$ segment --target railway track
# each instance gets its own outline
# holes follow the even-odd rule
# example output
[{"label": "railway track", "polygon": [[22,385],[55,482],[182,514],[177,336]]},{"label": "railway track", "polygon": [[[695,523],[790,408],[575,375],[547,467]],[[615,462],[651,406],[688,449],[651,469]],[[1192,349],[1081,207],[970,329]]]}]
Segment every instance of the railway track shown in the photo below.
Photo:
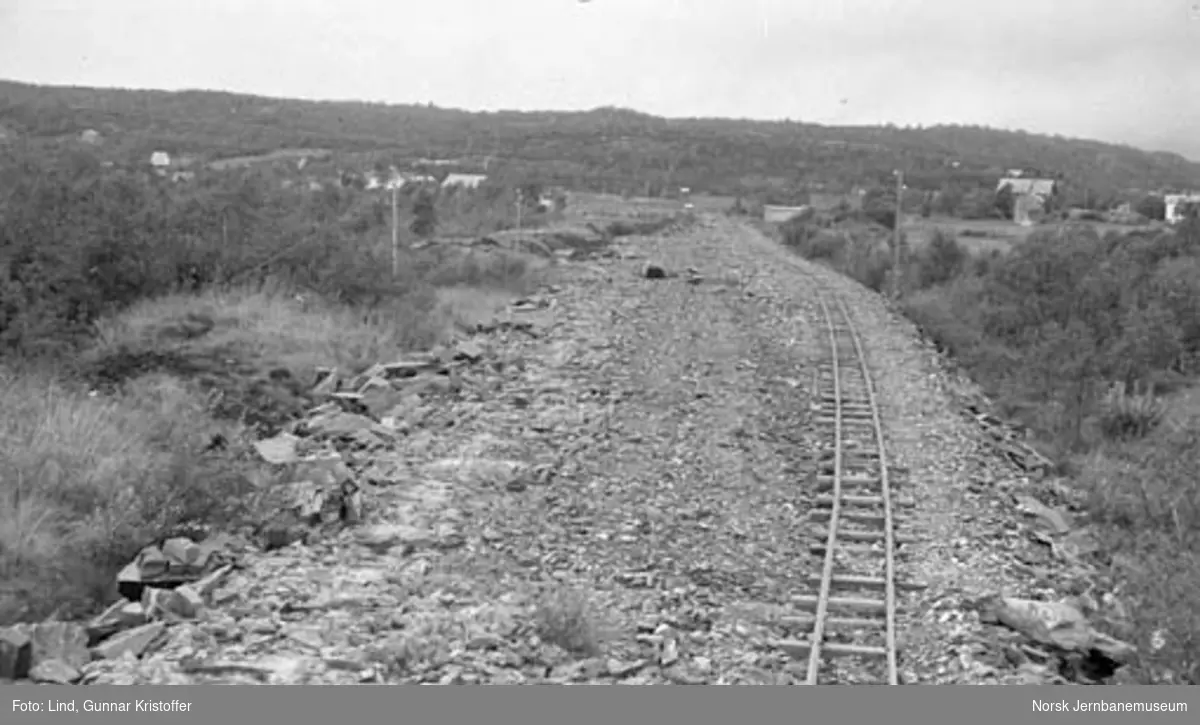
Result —
[{"label": "railway track", "polygon": [[872,679],[880,684],[898,685],[896,619],[897,584],[896,565],[898,547],[912,540],[895,531],[897,505],[909,505],[893,498],[894,484],[907,472],[889,465],[874,387],[858,332],[844,302],[838,297],[831,302],[818,290],[819,305],[829,343],[828,358],[818,365],[814,387],[814,423],[833,447],[817,454],[812,481],[816,490],[809,520],[824,527],[815,529],[811,552],[824,558],[821,573],[808,579],[815,593],[793,596],[793,604],[802,614],[785,618],[784,626],[797,634],[777,644],[793,658],[807,664],[805,685],[832,684],[839,679],[831,673],[830,661],[842,657],[862,660]]}]

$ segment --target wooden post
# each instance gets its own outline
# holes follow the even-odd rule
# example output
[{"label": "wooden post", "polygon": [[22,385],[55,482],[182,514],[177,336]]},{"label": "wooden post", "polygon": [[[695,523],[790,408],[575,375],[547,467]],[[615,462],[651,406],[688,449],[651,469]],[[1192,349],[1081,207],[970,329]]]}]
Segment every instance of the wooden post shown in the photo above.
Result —
[{"label": "wooden post", "polygon": [[392,196],[392,271],[393,278],[399,277],[399,241],[398,226],[399,222],[398,207],[398,185],[393,181]]},{"label": "wooden post", "polygon": [[903,208],[904,178],[903,170],[895,171],[896,179],[896,190],[895,213],[893,236],[893,277],[894,281],[893,290],[893,295],[899,298],[902,272],[901,267],[901,228]]}]

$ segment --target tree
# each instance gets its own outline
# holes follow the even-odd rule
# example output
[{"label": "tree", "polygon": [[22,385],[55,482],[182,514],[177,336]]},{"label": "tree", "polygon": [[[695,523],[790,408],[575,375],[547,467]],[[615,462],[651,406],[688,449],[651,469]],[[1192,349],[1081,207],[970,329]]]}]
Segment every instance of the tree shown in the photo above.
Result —
[{"label": "tree", "polygon": [[1165,201],[1162,197],[1155,195],[1148,195],[1137,201],[1134,207],[1134,211],[1150,220],[1161,221],[1165,219]]},{"label": "tree", "polygon": [[933,210],[941,214],[952,216],[958,214],[964,197],[962,190],[959,186],[952,184],[948,184],[943,186],[941,190],[935,194],[933,205]]},{"label": "tree", "polygon": [[428,191],[422,190],[415,199],[412,208],[413,219],[410,225],[410,230],[420,237],[429,237],[435,232],[438,222],[436,209],[433,197]]},{"label": "tree", "polygon": [[1015,204],[1015,196],[1012,188],[1010,184],[1005,184],[996,192],[994,206],[1003,218],[1011,219],[1013,215]]},{"label": "tree", "polygon": [[543,185],[537,182],[527,182],[520,185],[518,188],[522,202],[525,207],[531,208],[536,206],[543,194]]}]

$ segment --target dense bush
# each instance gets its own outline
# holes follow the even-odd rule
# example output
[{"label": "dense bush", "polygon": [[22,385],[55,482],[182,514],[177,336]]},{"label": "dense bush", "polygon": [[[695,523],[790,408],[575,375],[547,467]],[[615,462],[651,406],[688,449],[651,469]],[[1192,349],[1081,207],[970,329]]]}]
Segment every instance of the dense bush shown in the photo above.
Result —
[{"label": "dense bush", "polygon": [[883,289],[892,266],[891,254],[883,244],[867,230],[848,231],[823,228],[820,221],[807,216],[787,221],[781,228],[782,242],[806,258],[826,262],[871,289],[878,291]]},{"label": "dense bush", "polygon": [[1147,195],[1141,199],[1134,205],[1133,210],[1144,217],[1151,220],[1160,221],[1165,220],[1165,201],[1162,196],[1154,195]]},{"label": "dense bush", "polygon": [[968,260],[968,255],[952,236],[938,229],[927,245],[918,250],[913,266],[916,272],[914,281],[918,289],[922,289],[947,283],[962,272]]},{"label": "dense bush", "polygon": [[1117,383],[1104,398],[1100,421],[1100,429],[1106,437],[1113,440],[1142,439],[1162,423],[1167,413],[1167,406],[1163,401],[1154,395],[1154,391],[1128,393],[1124,383]]},{"label": "dense bush", "polygon": [[[270,279],[353,305],[374,306],[414,292],[418,283],[410,268],[420,261],[406,251],[403,274],[392,278],[388,201],[358,189],[326,186],[318,191],[286,189],[267,173],[231,173],[194,184],[175,184],[145,173],[83,165],[72,155],[41,159],[10,154],[0,162],[6,193],[0,204],[0,349],[26,354],[56,352],[86,337],[94,319],[142,299],[184,290],[196,291],[215,285],[259,284]],[[474,198],[441,201],[424,192],[404,204],[415,211],[410,225],[418,235],[432,234],[443,215],[450,233],[491,231],[505,222],[508,201],[502,189]],[[401,228],[403,248],[411,238],[407,228]],[[437,203],[449,207],[440,214]]]}]

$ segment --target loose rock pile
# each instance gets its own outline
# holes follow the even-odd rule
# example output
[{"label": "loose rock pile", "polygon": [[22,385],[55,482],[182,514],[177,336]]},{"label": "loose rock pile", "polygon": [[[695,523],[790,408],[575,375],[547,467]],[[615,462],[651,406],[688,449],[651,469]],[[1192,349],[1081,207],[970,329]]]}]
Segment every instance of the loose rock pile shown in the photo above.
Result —
[{"label": "loose rock pile", "polygon": [[974,422],[986,436],[986,440],[996,455],[1009,461],[1025,472],[1040,476],[1050,476],[1055,468],[1055,464],[1031,446],[1023,441],[1024,433],[1012,423],[1006,423],[987,412],[980,405],[970,404],[964,409],[964,415]]},{"label": "loose rock pile", "polygon": [[[253,528],[230,534],[213,534],[199,542],[177,536],[144,548],[118,575],[117,590],[123,598],[89,622],[51,621],[0,628],[0,679],[67,684],[128,683],[127,664],[159,650],[191,650],[182,640],[213,637],[212,623],[229,619],[215,612],[240,598],[238,590],[246,585],[245,555],[281,549],[294,545],[335,546],[337,537],[353,536],[357,544],[381,554],[400,545],[406,552],[427,545],[455,547],[463,540],[452,532],[429,532],[406,524],[380,523],[378,497],[406,474],[400,450],[460,422],[448,402],[514,362],[495,355],[477,336],[350,375],[337,370],[323,370],[307,395],[318,404],[273,437],[256,442],[253,448],[283,483],[259,492],[264,499],[252,508],[278,512]],[[553,302],[546,296],[519,298],[493,319],[478,325],[475,333],[540,336],[553,317]],[[212,661],[198,651],[172,675],[246,678],[267,682],[272,676],[271,668]],[[354,657],[328,656],[323,666],[370,679],[368,666]],[[547,470],[510,471],[509,488],[528,478],[546,477]],[[287,625],[264,618],[259,625],[261,637],[287,630]],[[285,670],[295,662],[280,661]]]}]

